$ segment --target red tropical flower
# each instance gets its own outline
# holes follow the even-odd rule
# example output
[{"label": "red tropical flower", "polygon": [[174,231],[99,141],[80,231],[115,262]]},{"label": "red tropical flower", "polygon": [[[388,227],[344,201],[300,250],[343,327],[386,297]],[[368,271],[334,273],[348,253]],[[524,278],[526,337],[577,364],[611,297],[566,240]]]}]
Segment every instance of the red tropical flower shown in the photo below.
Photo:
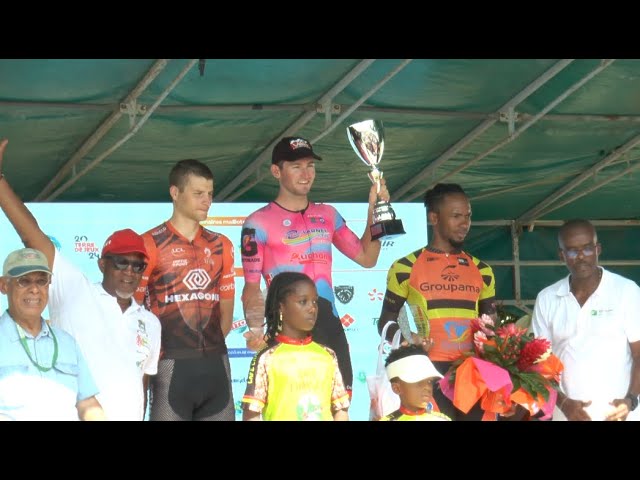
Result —
[{"label": "red tropical flower", "polygon": [[[443,392],[450,398],[458,408],[470,407],[478,401],[483,409],[489,413],[505,413],[513,402],[520,404],[534,414],[541,410],[545,413],[545,418],[549,418],[555,404],[560,377],[563,366],[559,359],[551,353],[551,342],[537,337],[512,323],[496,328],[490,317],[484,315],[471,321],[471,331],[473,336],[474,350],[464,355],[454,363],[452,369],[440,382]],[[459,382],[456,382],[456,373],[460,366],[464,372]]]},{"label": "red tropical flower", "polygon": [[525,343],[521,350],[517,365],[518,369],[522,371],[527,371],[544,355],[550,350],[551,345],[548,340],[540,338],[536,338],[526,343]]}]

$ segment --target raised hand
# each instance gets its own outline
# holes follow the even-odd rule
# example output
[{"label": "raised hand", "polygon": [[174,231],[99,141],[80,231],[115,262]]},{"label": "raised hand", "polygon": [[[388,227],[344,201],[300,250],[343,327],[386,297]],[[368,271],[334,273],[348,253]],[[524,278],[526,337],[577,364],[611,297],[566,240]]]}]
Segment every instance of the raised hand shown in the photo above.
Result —
[{"label": "raised hand", "polygon": [[368,202],[369,201],[369,206],[373,206],[379,199],[389,203],[390,198],[390,194],[386,186],[386,181],[384,178],[380,178],[380,193],[377,192],[377,184],[374,183],[370,189]]}]

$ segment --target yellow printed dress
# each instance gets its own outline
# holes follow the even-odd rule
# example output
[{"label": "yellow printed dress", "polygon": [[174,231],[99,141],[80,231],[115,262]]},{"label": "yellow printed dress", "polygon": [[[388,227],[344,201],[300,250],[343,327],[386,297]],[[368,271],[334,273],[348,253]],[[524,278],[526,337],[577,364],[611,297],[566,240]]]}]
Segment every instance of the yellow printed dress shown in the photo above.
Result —
[{"label": "yellow printed dress", "polygon": [[257,353],[252,360],[248,374],[246,391],[242,399],[242,408],[261,413],[263,420],[285,420],[289,421],[308,420],[333,420],[333,413],[349,407],[349,397],[342,380],[335,353],[329,348],[312,341],[311,335],[302,340],[295,339],[278,334],[276,344]]}]

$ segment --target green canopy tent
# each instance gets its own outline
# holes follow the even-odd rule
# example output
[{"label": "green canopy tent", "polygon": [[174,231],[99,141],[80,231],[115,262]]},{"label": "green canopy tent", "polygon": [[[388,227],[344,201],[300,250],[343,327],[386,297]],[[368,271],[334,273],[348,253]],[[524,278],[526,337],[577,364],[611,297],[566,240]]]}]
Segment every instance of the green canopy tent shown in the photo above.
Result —
[{"label": "green canopy tent", "polygon": [[[167,202],[167,173],[178,158],[196,158],[210,165],[216,178],[215,202],[266,202],[275,196],[278,186],[268,171],[271,147],[282,135],[295,134],[309,138],[324,160],[319,164],[313,200],[332,202],[363,202],[370,186],[365,165],[357,158],[346,139],[346,125],[371,117],[383,121],[386,141],[381,165],[394,202],[421,202],[424,192],[438,182],[460,182],[472,199],[474,225],[467,244],[469,250],[495,267],[500,301],[528,311],[538,291],[567,272],[556,256],[556,231],[562,220],[578,216],[597,220],[603,251],[601,263],[640,282],[640,262],[637,257],[640,188],[636,178],[640,164],[640,62],[635,60],[589,59],[432,60],[422,59],[226,59],[0,60],[0,137],[10,138],[5,173],[25,201],[58,202]],[[406,229],[425,219],[404,219]]]}]

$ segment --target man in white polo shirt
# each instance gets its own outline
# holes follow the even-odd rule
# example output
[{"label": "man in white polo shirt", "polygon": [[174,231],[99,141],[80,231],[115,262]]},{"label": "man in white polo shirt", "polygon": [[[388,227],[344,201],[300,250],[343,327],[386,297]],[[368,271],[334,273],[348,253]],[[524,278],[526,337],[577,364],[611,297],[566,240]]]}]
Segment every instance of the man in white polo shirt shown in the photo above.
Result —
[{"label": "man in white polo shirt", "polygon": [[594,227],[588,220],[576,219],[565,222],[558,234],[560,256],[571,274],[539,292],[536,300],[532,322],[534,335],[550,339],[554,354],[563,362],[564,368],[554,419],[581,420],[624,420],[637,408],[640,389],[640,288],[635,282],[598,266],[598,258],[602,250]]},{"label": "man in white polo shirt", "polygon": [[100,392],[97,397],[108,420],[143,420],[146,402],[147,376],[156,374],[160,348],[161,327],[158,318],[133,300],[133,295],[141,280],[146,264],[147,255],[142,237],[130,229],[116,231],[105,242],[98,265],[103,275],[102,282],[94,284],[56,249],[50,239],[39,227],[36,220],[2,175],[2,161],[7,139],[0,142],[0,206],[27,247],[34,248],[44,253],[53,272],[48,305],[52,323],[70,333],[78,343]]}]

